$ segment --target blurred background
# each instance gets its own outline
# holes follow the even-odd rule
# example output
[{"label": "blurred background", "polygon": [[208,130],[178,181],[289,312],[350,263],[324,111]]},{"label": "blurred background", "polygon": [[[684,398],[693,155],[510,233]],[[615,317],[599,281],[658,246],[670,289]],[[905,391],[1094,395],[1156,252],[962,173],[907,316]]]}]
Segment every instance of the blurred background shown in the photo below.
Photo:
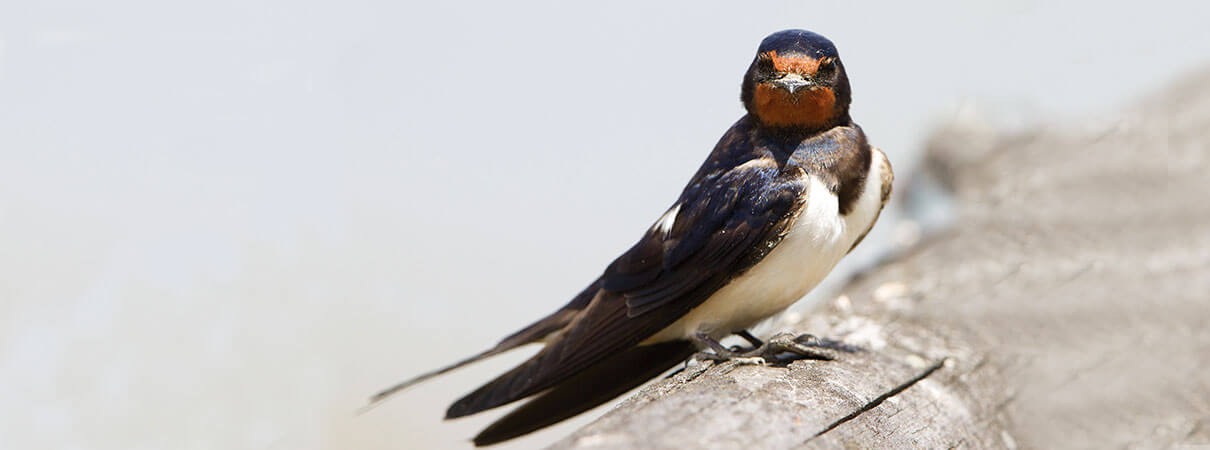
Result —
[{"label": "blurred background", "polygon": [[[0,449],[185,449],[460,448],[499,411],[453,422],[440,421],[448,403],[526,357],[533,349],[494,359],[400,394],[368,414],[354,415],[369,395],[401,379],[470,355],[566,302],[661,215],[727,127],[740,116],[739,81],[761,38],[782,28],[807,28],[830,37],[839,48],[854,87],[853,117],[891,158],[903,187],[911,178],[928,131],[937,124],[963,120],[1008,129],[1101,114],[1210,62],[1209,8],[1202,3],[1053,2],[743,2],[615,2],[573,5],[556,2],[296,2],[274,1],[165,2],[52,0],[0,4]],[[895,202],[870,238],[809,299],[825,299],[840,281],[916,235],[918,218]],[[599,415],[599,411],[500,448],[532,448],[552,441]]]}]

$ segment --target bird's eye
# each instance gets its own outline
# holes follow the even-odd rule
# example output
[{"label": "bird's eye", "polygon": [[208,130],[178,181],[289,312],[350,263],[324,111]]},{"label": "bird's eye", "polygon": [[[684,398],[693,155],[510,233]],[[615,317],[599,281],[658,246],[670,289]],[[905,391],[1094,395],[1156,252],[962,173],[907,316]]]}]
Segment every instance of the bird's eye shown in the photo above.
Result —
[{"label": "bird's eye", "polygon": [[836,69],[835,60],[834,58],[827,58],[822,60],[817,70],[817,77],[824,78],[829,78],[834,75]]},{"label": "bird's eye", "polygon": [[762,53],[757,56],[757,66],[761,71],[766,72],[771,72],[775,70],[775,66],[772,58],[769,54]]}]

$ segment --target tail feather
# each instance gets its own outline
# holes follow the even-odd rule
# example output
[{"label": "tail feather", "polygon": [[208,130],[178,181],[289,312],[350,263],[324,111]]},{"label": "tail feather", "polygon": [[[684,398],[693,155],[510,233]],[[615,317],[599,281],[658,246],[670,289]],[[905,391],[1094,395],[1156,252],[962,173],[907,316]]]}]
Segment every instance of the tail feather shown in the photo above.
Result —
[{"label": "tail feather", "polygon": [[370,403],[361,410],[363,412],[372,408],[390,396],[411,386],[462,367],[488,357],[502,353],[524,345],[541,341],[551,334],[559,331],[574,319],[577,313],[584,309],[599,290],[601,281],[597,280],[582,291],[561,309],[515,333],[505,338],[494,347],[478,354],[442,368],[406,380],[373,395],[370,399]]},{"label": "tail feather", "polygon": [[688,358],[694,351],[693,345],[687,341],[673,341],[662,343],[635,347],[606,358],[587,369],[565,380],[509,413],[489,426],[477,435],[473,441],[476,446],[486,446],[524,435],[551,425],[600,405],[640,385]]},{"label": "tail feather", "polygon": [[422,374],[394,385],[375,394],[370,399],[370,403],[366,408],[370,408],[384,400],[390,396],[411,386],[432,378],[457,369],[485,358],[510,350],[515,347],[504,347],[498,346],[445,367]]}]

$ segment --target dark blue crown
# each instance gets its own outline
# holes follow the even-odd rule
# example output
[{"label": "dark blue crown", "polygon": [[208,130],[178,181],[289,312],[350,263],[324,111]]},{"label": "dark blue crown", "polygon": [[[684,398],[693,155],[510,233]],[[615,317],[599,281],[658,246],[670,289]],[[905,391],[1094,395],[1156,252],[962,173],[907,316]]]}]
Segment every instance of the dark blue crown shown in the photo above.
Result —
[{"label": "dark blue crown", "polygon": [[792,29],[777,32],[770,35],[761,42],[758,52],[763,53],[770,51],[776,51],[780,54],[791,53],[800,53],[814,58],[829,57],[839,57],[833,42],[823,36],[806,30]]}]

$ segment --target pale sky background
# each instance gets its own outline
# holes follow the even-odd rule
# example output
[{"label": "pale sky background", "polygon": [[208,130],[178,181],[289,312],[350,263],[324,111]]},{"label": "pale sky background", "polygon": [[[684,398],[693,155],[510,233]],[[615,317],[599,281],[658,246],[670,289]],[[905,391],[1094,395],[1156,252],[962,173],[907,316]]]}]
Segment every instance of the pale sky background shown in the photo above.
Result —
[{"label": "pale sky background", "polygon": [[[759,41],[770,32],[794,26],[820,32],[836,42],[853,82],[855,118],[890,156],[903,180],[931,126],[955,117],[960,106],[1033,123],[1103,113],[1210,62],[1209,7],[1203,2],[878,2],[491,2],[243,1],[191,2],[46,0],[0,3],[0,449],[346,449],[461,448],[500,411],[449,423],[440,420],[447,404],[526,356],[503,357],[408,391],[366,415],[352,416],[368,395],[401,379],[471,354],[567,301],[664,211],[725,129],[740,116],[739,81]],[[895,223],[892,215],[840,270],[848,271],[877,257]],[[592,418],[588,417],[500,448],[529,448],[553,441]]]}]

